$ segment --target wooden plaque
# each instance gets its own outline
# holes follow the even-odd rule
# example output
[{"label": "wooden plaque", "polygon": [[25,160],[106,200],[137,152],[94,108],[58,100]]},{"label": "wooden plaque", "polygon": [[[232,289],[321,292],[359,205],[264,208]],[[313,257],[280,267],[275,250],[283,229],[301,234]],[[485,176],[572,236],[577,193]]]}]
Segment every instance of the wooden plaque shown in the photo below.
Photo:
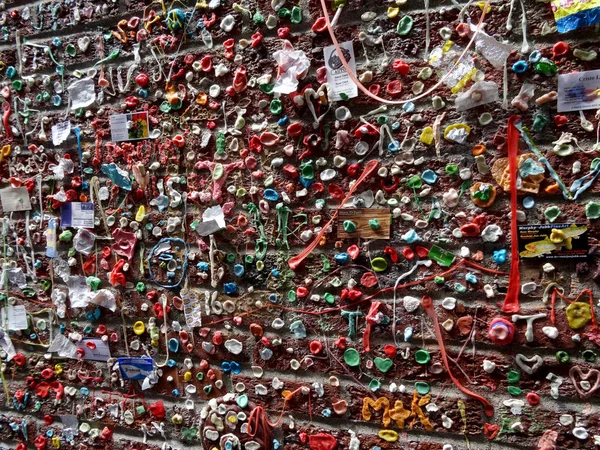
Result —
[{"label": "wooden plaque", "polygon": [[[370,239],[390,239],[391,217],[390,209],[360,209],[351,208],[339,210],[337,221],[337,234],[338,238],[349,238],[358,237]],[[346,232],[343,225],[346,220],[350,220],[356,224],[356,231],[352,232]],[[380,225],[380,229],[373,229],[368,222],[372,219],[377,219]]]}]

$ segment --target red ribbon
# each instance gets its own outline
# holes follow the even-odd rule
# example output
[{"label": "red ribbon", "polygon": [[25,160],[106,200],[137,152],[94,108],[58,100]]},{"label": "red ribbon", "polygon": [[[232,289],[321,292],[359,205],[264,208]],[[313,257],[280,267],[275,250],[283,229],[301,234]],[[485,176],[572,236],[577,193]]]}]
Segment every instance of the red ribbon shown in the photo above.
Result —
[{"label": "red ribbon", "polygon": [[510,177],[511,203],[511,266],[508,289],[502,308],[503,312],[508,313],[515,313],[519,312],[519,294],[520,284],[519,261],[518,235],[517,214],[517,159],[519,139],[519,133],[514,124],[520,120],[520,116],[510,116],[508,123],[507,139],[508,147],[508,154]]}]

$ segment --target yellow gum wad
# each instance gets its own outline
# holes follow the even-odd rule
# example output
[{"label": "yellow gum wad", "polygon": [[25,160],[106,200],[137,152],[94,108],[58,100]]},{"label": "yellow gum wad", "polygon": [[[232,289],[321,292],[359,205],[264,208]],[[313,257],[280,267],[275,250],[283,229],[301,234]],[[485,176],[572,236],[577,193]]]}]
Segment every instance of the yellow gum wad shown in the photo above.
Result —
[{"label": "yellow gum wad", "polygon": [[370,421],[372,417],[372,413],[371,408],[377,412],[383,409],[382,418],[382,422],[385,427],[389,426],[393,418],[399,428],[404,428],[406,420],[412,417],[413,419],[409,426],[412,429],[417,419],[418,419],[426,430],[430,431],[433,430],[433,425],[429,419],[422,410],[422,407],[428,404],[432,397],[428,395],[419,398],[418,394],[415,390],[410,411],[404,408],[402,401],[396,400],[394,404],[394,408],[390,410],[390,404],[388,398],[381,397],[376,400],[366,397],[363,401],[362,416],[365,421]]}]

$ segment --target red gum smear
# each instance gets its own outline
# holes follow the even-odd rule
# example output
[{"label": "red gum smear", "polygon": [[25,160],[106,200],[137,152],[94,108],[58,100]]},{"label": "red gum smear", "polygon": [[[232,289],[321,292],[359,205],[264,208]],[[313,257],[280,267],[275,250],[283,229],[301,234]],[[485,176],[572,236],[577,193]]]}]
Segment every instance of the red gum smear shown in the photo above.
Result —
[{"label": "red gum smear", "polygon": [[454,385],[467,395],[479,401],[483,404],[486,416],[491,417],[494,415],[494,408],[492,404],[483,397],[469,390],[461,384],[459,380],[455,378],[449,366],[448,359],[445,349],[440,327],[431,297],[427,296],[424,296],[421,301],[421,305],[433,323],[436,337],[444,365]]},{"label": "red gum smear", "polygon": [[508,123],[508,136],[507,140],[508,146],[508,154],[511,189],[511,267],[507,294],[504,300],[502,311],[506,313],[515,313],[519,312],[519,294],[520,284],[519,261],[518,236],[517,211],[517,162],[516,160],[518,151],[519,135],[518,131],[515,126],[515,122],[520,120],[520,116],[510,116]]}]

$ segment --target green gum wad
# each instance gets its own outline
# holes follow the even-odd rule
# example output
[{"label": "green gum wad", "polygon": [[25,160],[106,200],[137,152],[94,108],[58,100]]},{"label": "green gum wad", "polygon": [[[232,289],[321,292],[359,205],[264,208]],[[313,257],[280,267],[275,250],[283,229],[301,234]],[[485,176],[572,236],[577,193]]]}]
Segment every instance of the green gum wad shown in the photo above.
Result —
[{"label": "green gum wad", "polygon": [[520,374],[518,371],[512,370],[510,371],[509,371],[507,375],[507,379],[508,383],[516,383],[520,381]]},{"label": "green gum wad", "polygon": [[351,233],[356,231],[357,227],[356,223],[350,220],[346,220],[343,222],[343,226],[344,230],[348,233]]},{"label": "green gum wad", "polygon": [[314,178],[314,168],[312,164],[312,161],[307,161],[306,164],[301,165],[301,176],[306,180],[313,180]]},{"label": "green gum wad", "polygon": [[415,189],[419,189],[421,188],[423,183],[421,178],[417,175],[414,175],[407,180],[407,184],[410,188]]},{"label": "green gum wad", "polygon": [[281,100],[277,99],[273,99],[270,104],[270,110],[272,114],[277,115],[281,114],[283,107]]},{"label": "green gum wad", "polygon": [[295,24],[298,24],[302,22],[302,13],[301,9],[297,6],[295,6],[292,8],[290,21]]},{"label": "green gum wad", "polygon": [[258,10],[257,10],[254,15],[253,18],[254,23],[259,25],[265,23],[265,19],[263,14]]},{"label": "green gum wad", "polygon": [[225,136],[222,132],[218,132],[215,134],[216,144],[216,152],[217,154],[221,154],[225,153]]},{"label": "green gum wad", "polygon": [[398,23],[397,30],[397,34],[401,36],[405,36],[409,34],[412,29],[413,25],[413,19],[409,16],[406,15],[402,17]]}]

